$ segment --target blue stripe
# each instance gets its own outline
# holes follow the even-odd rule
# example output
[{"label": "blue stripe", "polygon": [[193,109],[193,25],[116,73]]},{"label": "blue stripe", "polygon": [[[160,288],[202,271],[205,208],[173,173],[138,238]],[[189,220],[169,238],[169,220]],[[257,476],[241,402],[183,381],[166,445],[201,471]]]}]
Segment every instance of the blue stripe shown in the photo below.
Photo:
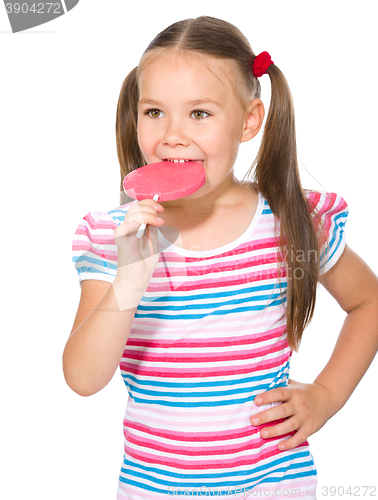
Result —
[{"label": "blue stripe", "polygon": [[249,296],[244,298],[231,300],[222,302],[219,302],[188,304],[180,306],[170,306],[166,305],[162,306],[149,306],[139,305],[137,310],[144,311],[161,311],[159,310],[173,311],[195,309],[211,309],[217,307],[226,306],[235,304],[239,304],[249,302],[268,300],[271,298],[274,300],[281,296],[281,294],[270,294],[272,295]]},{"label": "blue stripe", "polygon": [[[190,392],[169,392],[150,390],[143,389],[132,384],[131,384],[125,380],[125,384],[132,392],[135,400],[135,393],[142,394],[147,396],[160,397],[191,398],[218,397],[228,396],[245,393],[249,393],[258,391],[259,393],[268,388],[272,385],[268,383],[258,385],[251,387],[252,386],[242,387],[237,389],[231,390],[216,390],[212,391]],[[282,382],[279,384],[275,385],[275,387],[284,386],[288,385]]]},{"label": "blue stripe", "polygon": [[[311,470],[309,471],[303,471],[296,474],[287,474],[282,477],[265,477],[272,472],[270,472],[265,475],[261,476],[261,480],[255,479],[257,482],[252,484],[239,481],[238,482],[234,481],[225,483],[211,483],[198,485],[198,483],[173,483],[170,487],[175,488],[191,489],[198,488],[198,492],[194,491],[186,493],[185,491],[178,491],[176,497],[184,494],[190,497],[195,496],[202,496],[202,495],[219,497],[220,496],[226,496],[217,490],[223,487],[231,487],[239,486],[237,489],[237,493],[241,493],[240,488],[244,488],[246,493],[252,490],[258,486],[265,483],[278,483],[284,480],[292,480],[312,476],[317,476],[316,470]],[[142,489],[166,494],[168,497],[174,495],[174,489],[169,490],[165,490],[151,486],[147,484],[134,481],[130,479],[126,479],[121,476],[119,478],[121,482],[138,487]],[[272,471],[277,473],[286,471],[285,467]],[[294,485],[290,489],[295,491],[301,488]],[[235,488],[231,488],[231,492],[230,496],[234,494],[232,491]],[[251,497],[252,499],[254,495],[252,491]],[[311,464],[311,462],[308,462],[304,465]],[[157,482],[156,478],[152,478]],[[202,485],[202,490],[200,489]]]},{"label": "blue stripe", "polygon": [[91,273],[95,274],[96,273],[103,274],[111,276],[115,276],[113,274],[107,273],[102,270],[100,270],[90,267],[84,266],[77,269],[79,275],[83,273]]},{"label": "blue stripe", "polygon": [[[148,301],[171,302],[176,302],[199,300],[207,300],[215,298],[220,298],[239,295],[241,294],[254,293],[262,291],[273,290],[280,285],[274,284],[255,286],[251,286],[247,288],[242,288],[235,290],[221,292],[217,292],[201,293],[194,295],[183,295],[177,296],[169,295],[158,297],[145,297],[144,301],[148,302]],[[287,289],[287,280],[281,282],[281,289]]]},{"label": "blue stripe", "polygon": [[173,388],[184,388],[207,387],[229,386],[247,383],[251,383],[272,378],[274,382],[283,371],[289,369],[290,361],[289,359],[278,372],[261,375],[230,380],[203,382],[187,382],[183,383],[175,382],[169,382],[150,380],[145,380],[139,379],[132,375],[121,373],[123,378],[127,378],[140,385]]},{"label": "blue stripe", "polygon": [[[188,472],[182,473],[174,472],[170,470],[161,469],[132,462],[126,459],[124,454],[123,464],[160,476],[166,476],[179,479],[223,479],[236,476],[246,476],[255,473],[259,473],[275,466],[283,465],[284,463],[305,458],[310,458],[310,454],[308,449],[304,451],[296,452],[295,449],[281,455],[276,459],[260,466],[252,466],[253,470],[245,470],[210,473],[192,473]],[[138,477],[150,478],[146,476],[132,469],[121,468],[122,472],[132,474]],[[162,484],[169,486],[175,484],[153,476],[154,481],[158,481]],[[313,460],[309,462],[303,462],[298,465],[305,466],[313,464]],[[232,484],[244,484],[240,481]],[[123,482],[128,481],[123,478]]]},{"label": "blue stripe", "polygon": [[[228,406],[238,404],[243,404],[247,402],[252,402],[256,395],[252,395],[246,398],[242,398],[224,401],[203,401],[199,402],[165,401],[155,399],[151,400],[148,400],[136,397],[131,393],[129,392],[130,397],[137,403],[149,405],[157,405],[171,407],[183,407],[192,408],[207,407]],[[258,386],[258,390],[262,390],[264,391],[268,389],[270,385],[267,384]],[[288,386],[286,382],[281,383],[276,385],[276,388]],[[198,393],[200,398],[203,393]],[[177,397],[183,396],[184,395],[178,394]],[[233,391],[236,392],[246,392],[244,391]],[[174,394],[169,393],[170,397]],[[213,393],[216,395],[220,393]]]},{"label": "blue stripe", "polygon": [[[265,309],[268,307],[272,307],[281,305],[281,300],[277,300],[264,306],[264,305],[257,306],[243,307],[231,310],[216,310],[208,312],[204,314],[192,314],[176,315],[154,314],[141,314],[136,312],[134,318],[153,318],[170,320],[185,319],[200,319],[206,317],[206,316],[217,315],[235,314],[240,312],[255,311],[260,311]],[[284,303],[288,300],[284,296],[283,303]],[[138,310],[139,308],[142,306],[138,306]]]},{"label": "blue stripe", "polygon": [[[155,468],[141,466],[124,459],[124,465],[138,466],[147,470],[151,470],[156,476],[141,473],[132,469],[121,467],[121,472],[138,478],[147,480],[158,485],[185,488],[200,488],[201,486],[213,489],[228,486],[236,487],[248,485],[253,481],[255,486],[264,482],[279,482],[283,480],[292,479],[317,475],[316,468],[309,471],[302,471],[295,474],[286,474],[282,477],[276,477],[266,478],[267,474],[282,472],[293,471],[297,469],[308,467],[313,468],[314,464],[312,460],[303,462],[289,463],[288,466],[283,464],[290,462],[294,459],[309,457],[309,452],[304,452],[286,456],[262,466],[256,467],[251,470],[241,470],[237,472],[232,472],[213,474],[179,474]],[[201,482],[175,482],[162,479],[157,475],[166,475],[186,479],[195,479]],[[243,480],[228,480],[227,477],[239,476],[243,475],[248,476],[262,472],[266,472],[256,477],[250,477]],[[134,485],[139,484],[120,475],[120,480],[125,483]],[[204,479],[217,479],[215,478],[224,479],[223,481],[204,483]],[[152,491],[163,491],[148,485],[144,485]],[[284,467],[272,468],[280,465]]]},{"label": "blue stripe", "polygon": [[86,262],[98,265],[100,267],[106,268],[110,268],[116,270],[117,270],[117,264],[114,264],[103,259],[100,259],[95,257],[91,257],[90,254],[85,254],[78,257],[73,256],[72,261],[73,259],[73,263]]},{"label": "blue stripe", "polygon": [[[332,254],[331,252],[328,256],[329,249],[330,250],[334,244],[336,240],[336,239],[335,235],[332,239],[331,242],[322,253],[320,257],[320,261],[322,262],[320,269],[322,269],[327,263],[331,261],[332,258],[337,251],[339,247],[343,240],[343,235],[344,231],[339,227],[338,231],[337,232],[338,240],[336,245],[333,249]],[[336,230],[335,229],[334,234],[336,234]],[[345,225],[344,223],[343,226]]]}]

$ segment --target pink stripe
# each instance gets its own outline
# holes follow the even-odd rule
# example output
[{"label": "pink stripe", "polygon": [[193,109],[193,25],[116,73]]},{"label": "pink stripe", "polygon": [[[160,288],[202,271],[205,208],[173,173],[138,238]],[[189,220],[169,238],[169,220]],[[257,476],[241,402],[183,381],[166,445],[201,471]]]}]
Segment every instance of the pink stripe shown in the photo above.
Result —
[{"label": "pink stripe", "polygon": [[[275,279],[279,276],[277,269],[261,270],[240,275],[240,277],[230,276],[217,276],[212,279],[206,279],[193,283],[188,282],[186,285],[180,284],[180,286],[174,289],[177,291],[195,291],[197,292],[202,289],[210,288],[214,289],[227,286],[235,286],[253,282]],[[146,291],[156,293],[162,290],[173,289],[175,283],[158,283],[150,281]],[[155,269],[153,276],[154,278],[165,277],[167,276],[165,268],[160,269]],[[173,271],[169,273],[169,277],[182,276],[183,269],[178,271]],[[193,276],[198,275],[195,273],[191,273],[189,268],[185,268],[185,276]],[[287,272],[282,268],[280,276],[285,277]]]},{"label": "pink stripe", "polygon": [[[324,243],[328,240],[331,235],[330,229],[334,223],[334,218],[333,216],[339,212],[347,207],[345,200],[341,199],[340,198],[339,204],[331,210],[328,211],[326,215],[326,221],[324,225],[324,232],[323,236],[325,241],[322,242]],[[333,200],[334,204],[335,200]]]},{"label": "pink stripe", "polygon": [[[146,336],[151,336],[150,329],[154,327],[156,322],[154,317],[152,321],[147,323],[140,318],[135,319],[135,324],[138,324],[138,328],[134,327],[131,329],[127,344],[128,345],[129,341],[141,339]],[[279,321],[270,320],[262,322],[256,322],[252,321],[248,318],[249,323],[242,325],[235,324],[235,320],[232,320],[233,325],[230,325],[233,329],[241,332],[246,330],[251,331],[258,326],[262,328],[268,326],[268,328]],[[182,340],[182,330],[177,329],[176,325],[183,321],[189,321],[187,320],[176,320],[173,325],[171,321],[165,328],[167,339],[167,342],[176,341],[178,342]],[[217,333],[226,332],[229,336],[230,332],[230,326],[227,325],[225,327],[216,329]],[[213,320],[209,321],[209,317],[205,318],[202,318],[201,321],[208,323],[212,326]],[[276,310],[264,314],[264,317],[269,316],[276,315]],[[192,330],[194,331],[187,330],[188,334],[199,334],[199,330]],[[191,342],[200,342],[200,339],[191,339]],[[237,339],[242,338],[246,338],[249,336],[243,336],[239,337],[233,337]],[[140,327],[143,324],[149,328],[144,329]],[[232,321],[229,319],[227,320],[221,322],[226,323]],[[268,336],[273,329],[266,331]],[[222,339],[222,337],[212,338],[211,339],[216,340],[217,338]],[[159,329],[163,322],[159,323]],[[185,329],[185,323],[181,325]],[[282,334],[284,334],[286,330],[286,326],[284,326],[285,330]],[[202,326],[203,329],[206,326]]]},{"label": "pink stripe", "polygon": [[[222,421],[216,419],[217,414],[215,413],[213,408],[205,414],[203,413],[200,414],[202,418],[208,422],[212,422],[215,427],[215,424],[225,426],[229,426],[229,428],[234,428],[231,426],[239,425],[242,427],[249,426],[251,425],[249,420],[251,413],[239,418],[235,418],[235,406],[241,406],[239,405],[233,405],[232,408],[233,415],[231,420],[227,420],[223,419]],[[158,419],[154,416],[148,418],[148,422],[155,427],[167,425],[167,420]],[[127,412],[127,416],[131,417],[135,417],[136,421],[140,420],[140,415],[128,409]],[[227,414],[223,409],[227,407],[223,407],[219,409],[222,410],[222,413],[218,413],[222,418]],[[251,401],[243,404],[245,405],[249,404],[249,408],[251,405]],[[176,415],[177,419],[183,416],[182,412],[181,415]],[[182,426],[191,424],[180,423]],[[196,410],[195,414],[198,416],[199,415]],[[242,413],[246,414],[246,412],[242,410]],[[159,411],[159,415],[163,412]],[[230,410],[227,413],[229,415]],[[205,425],[205,422],[202,424]]]},{"label": "pink stripe", "polygon": [[[246,256],[244,259],[240,258],[236,260],[231,261],[219,262],[214,263],[210,262],[206,265],[207,264],[201,265],[191,266],[185,267],[189,275],[195,275],[197,276],[204,275],[210,272],[216,272],[214,271],[221,272],[233,271],[246,268],[264,265],[271,263],[274,264],[277,260],[277,253],[268,254],[253,256]],[[175,270],[170,268],[170,275]]]},{"label": "pink stripe", "polygon": [[[328,241],[330,234],[330,229],[334,221],[333,216],[342,210],[347,209],[347,204],[343,198],[339,196],[339,201],[337,205],[335,205],[338,195],[335,193],[320,194],[320,193],[311,192],[309,196],[310,211],[318,214],[323,220],[323,228],[319,243],[321,248]],[[316,230],[319,231],[319,223],[316,217],[314,215],[313,222]]]},{"label": "pink stripe", "polygon": [[[110,215],[106,215],[112,220],[106,221],[104,219],[100,219],[96,220],[92,215],[93,214],[101,214],[101,212],[92,212],[88,214],[83,218],[87,222],[89,226],[92,230],[105,229],[109,229],[113,230],[117,227],[117,223],[112,219]],[[81,225],[79,225],[79,227],[84,227]]]},{"label": "pink stripe", "polygon": [[[96,247],[91,245],[90,242],[82,240],[74,240],[73,242],[72,249],[73,251],[84,250],[89,250],[96,251]],[[102,253],[107,256],[117,257],[118,250],[113,250],[107,249],[106,251],[102,250]],[[97,244],[103,244],[103,240],[102,240]]]},{"label": "pink stripe", "polygon": [[142,351],[138,351],[125,349],[122,358],[141,360],[148,362],[153,362],[190,363],[201,362],[202,358],[206,362],[213,362],[250,359],[257,357],[265,356],[268,354],[282,350],[288,345],[286,337],[285,339],[272,345],[254,349],[233,351],[227,354],[210,353],[203,353],[187,354],[183,353],[161,354],[155,354]]},{"label": "pink stripe", "polygon": [[[223,427],[230,426],[233,431],[235,426],[240,424],[240,428],[250,428],[251,425],[249,419],[251,415],[253,404],[250,400],[245,403],[215,408],[191,408],[191,415],[201,419],[201,425],[212,424]],[[159,411],[159,416],[166,418],[162,419],[156,418],[156,413],[152,407],[150,411],[144,411],[144,418],[154,427],[171,425],[171,419],[181,419],[187,417],[186,408],[162,407]],[[140,423],[141,417],[139,413],[139,402],[137,409],[132,406],[134,402],[130,401],[126,413],[127,416],[133,419],[129,422],[136,422]],[[190,422],[186,423],[184,422],[180,425],[194,425]],[[244,415],[236,419],[234,415]],[[233,420],[226,419],[227,415]],[[217,431],[217,436],[221,431]],[[146,404],[143,408],[146,409]]]},{"label": "pink stripe", "polygon": [[[140,450],[133,450],[132,448],[125,446],[125,453],[134,458],[143,462],[157,464],[168,467],[189,470],[201,470],[210,469],[233,468],[243,466],[249,466],[257,463],[261,460],[264,460],[282,453],[276,445],[265,449],[256,454],[246,455],[242,457],[235,457],[234,459],[218,460],[205,460],[198,462],[189,461],[177,459],[173,459],[170,457],[162,457],[148,453],[141,452]],[[295,448],[298,448],[308,446],[307,441]]]},{"label": "pink stripe", "polygon": [[[224,431],[208,432],[181,432],[154,428],[138,423],[129,420],[125,418],[123,421],[124,435],[127,440],[141,446],[146,446],[170,453],[172,449],[179,453],[190,455],[195,455],[200,449],[203,454],[216,454],[213,452],[230,449],[236,449],[237,446],[256,448],[260,447],[267,442],[280,440],[284,437],[294,435],[295,431],[290,432],[282,435],[263,439],[257,434],[263,429],[284,422],[284,418],[275,420],[259,426],[253,426],[250,424],[243,428]],[[195,442],[210,442],[239,439],[248,436],[258,438],[244,443],[206,447],[173,446],[158,442],[148,438],[135,435],[127,431],[127,427],[147,434],[161,437],[165,439],[171,440]]]},{"label": "pink stripe", "polygon": [[136,422],[124,418],[122,426],[131,428],[151,435],[158,436],[166,439],[184,441],[193,441],[193,440],[205,442],[210,441],[221,441],[230,439],[235,439],[255,435],[259,430],[257,426],[249,425],[239,429],[232,429],[223,431],[205,432],[182,432],[162,429],[158,429]]},{"label": "pink stripe", "polygon": [[[135,436],[129,432],[125,431],[124,434],[127,442],[141,447],[172,454],[192,456],[221,455],[239,453],[249,450],[260,449],[266,442],[275,440],[276,441],[294,435],[295,431],[279,436],[265,440],[258,436],[257,439],[250,440],[246,443],[233,444],[209,447],[197,446],[176,446],[170,445],[168,446],[150,439],[145,439]],[[284,421],[282,420],[276,422],[276,423]]]},{"label": "pink stripe", "polygon": [[208,377],[231,376],[247,373],[256,373],[261,371],[270,369],[279,366],[288,360],[291,355],[291,351],[290,351],[276,358],[271,359],[265,363],[261,362],[245,365],[237,368],[231,369],[231,367],[223,368],[200,368],[198,367],[194,370],[188,371],[184,369],[176,368],[168,368],[164,367],[160,368],[146,368],[130,363],[121,362],[120,365],[121,372],[132,373],[147,377],[166,377],[171,378],[173,373],[175,378],[187,378]]},{"label": "pink stripe", "polygon": [[[162,493],[155,492],[150,492],[147,490],[143,490],[133,485],[126,484],[120,481],[117,494],[117,500],[162,500]],[[156,488],[167,489],[167,487],[159,484],[160,485],[155,485]],[[164,500],[167,500],[170,496],[166,494],[164,496]],[[128,493],[124,495],[122,492],[123,490]],[[122,474],[123,478],[126,474]]]},{"label": "pink stripe", "polygon": [[[201,419],[201,422],[204,421],[204,426],[210,419],[210,421],[216,416],[226,417],[231,415],[233,425],[240,421],[242,428],[250,428],[249,415],[252,410],[253,403],[249,401],[239,404],[215,408],[191,408],[191,412],[190,415]],[[159,410],[159,416],[165,416],[167,420],[156,420],[156,413],[152,407],[150,411],[146,410],[144,418],[156,428],[156,423],[161,422],[162,426],[171,425],[171,420],[179,419],[187,417],[187,408],[161,407]],[[140,405],[131,399],[130,398],[126,413],[130,417],[135,417],[135,421],[139,422],[141,417],[139,413]],[[223,426],[228,425],[228,420],[218,420],[214,423],[218,426]],[[243,414],[243,413],[248,415],[234,420],[235,415]],[[218,433],[227,431],[217,431],[217,435]],[[185,424],[182,425],[193,425],[189,423]],[[144,405],[144,409],[146,409],[146,405]],[[233,429],[228,432],[233,432]]]},{"label": "pink stripe", "polygon": [[165,260],[167,263],[180,262],[184,261],[184,262],[188,263],[200,261],[201,262],[208,260],[212,260],[217,257],[217,259],[234,255],[239,255],[247,252],[251,252],[262,249],[267,248],[273,248],[277,246],[279,240],[276,238],[266,238],[255,242],[247,242],[230,251],[218,254],[215,256],[208,256],[194,257],[184,256],[177,254],[173,252],[164,252]]},{"label": "pink stripe", "polygon": [[[89,239],[88,240],[94,244],[102,244],[115,245],[113,234],[94,234],[90,233],[85,229],[81,230],[77,230],[75,234],[76,235],[80,235],[85,237]],[[73,241],[81,242],[84,240],[76,239]]]},{"label": "pink stripe", "polygon": [[116,252],[108,251],[109,250],[104,251],[103,249],[99,249],[95,247],[93,247],[88,243],[84,241],[77,245],[73,243],[72,250],[75,251],[89,251],[93,254],[110,261],[117,261],[118,257]]},{"label": "pink stripe", "polygon": [[152,341],[144,339],[134,338],[129,337],[126,346],[142,346],[152,348],[189,348],[212,347],[224,347],[240,345],[252,344],[270,340],[282,336],[286,331],[286,325],[278,328],[273,329],[269,332],[265,332],[260,335],[252,334],[254,335],[240,336],[236,337],[232,340],[225,340],[218,337],[208,338],[206,341],[202,339],[191,339],[189,342],[187,339],[169,340]]},{"label": "pink stripe", "polygon": [[[274,324],[279,320],[283,319],[282,315],[286,313],[286,309],[283,307],[277,307],[265,310],[266,311],[255,311],[251,317],[251,311],[246,311],[239,314],[240,319],[238,320],[233,316],[229,316],[225,315],[222,319],[222,323],[227,325],[223,328],[217,326],[217,331],[229,332],[229,327],[226,323],[232,323],[232,327],[239,331],[246,330],[250,331],[257,326],[263,327],[267,325],[271,326],[273,322],[272,320],[261,322],[261,318],[267,319],[265,318],[278,317]],[[154,318],[147,320],[143,318],[135,318],[133,324],[138,325],[132,327],[131,334],[151,335],[148,330],[146,331],[139,327],[145,326],[150,328],[155,326],[157,322],[159,330],[167,331],[172,330],[172,333],[177,332],[177,334],[182,335],[182,328],[187,328],[189,320],[177,319],[173,322],[170,320],[160,320],[158,321]],[[203,329],[214,324],[214,318],[209,316],[202,318],[195,326],[194,333],[198,328],[197,324],[200,324],[202,330]],[[239,323],[243,321],[244,325]],[[248,321],[247,325],[244,321]]]}]

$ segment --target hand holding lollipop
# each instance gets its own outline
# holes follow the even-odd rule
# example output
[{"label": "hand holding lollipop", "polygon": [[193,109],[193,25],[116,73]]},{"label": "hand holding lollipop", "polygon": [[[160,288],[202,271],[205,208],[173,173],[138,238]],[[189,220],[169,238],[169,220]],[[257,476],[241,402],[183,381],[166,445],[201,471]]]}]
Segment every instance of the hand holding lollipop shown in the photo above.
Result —
[{"label": "hand holding lollipop", "polygon": [[[118,248],[118,259],[117,282],[125,284],[128,290],[132,287],[138,291],[143,290],[150,280],[159,259],[159,244],[157,234],[157,227],[160,223],[156,219],[156,215],[161,209],[156,200],[165,201],[177,199],[191,194],[197,190],[205,183],[206,177],[204,168],[201,164],[190,161],[183,163],[165,161],[144,166],[133,171],[125,177],[123,184],[127,195],[141,202],[131,206],[127,213],[123,222],[115,229],[114,238]],[[142,238],[146,227],[145,220],[149,221],[147,225],[147,239]],[[139,229],[135,239],[135,232],[139,223]],[[151,235],[149,229],[149,224],[151,224]],[[156,245],[155,252],[152,243]],[[149,247],[148,253],[147,240]]]},{"label": "hand holding lollipop", "polygon": [[[206,180],[206,175],[203,166],[198,163],[191,161],[180,162],[164,161],[147,165],[139,168],[133,171],[126,176],[123,183],[124,189],[127,195],[137,200],[152,199],[156,201],[168,201],[178,199],[189,195],[193,193],[203,186]],[[146,225],[142,224],[139,229],[136,236],[139,238],[143,236]]]}]

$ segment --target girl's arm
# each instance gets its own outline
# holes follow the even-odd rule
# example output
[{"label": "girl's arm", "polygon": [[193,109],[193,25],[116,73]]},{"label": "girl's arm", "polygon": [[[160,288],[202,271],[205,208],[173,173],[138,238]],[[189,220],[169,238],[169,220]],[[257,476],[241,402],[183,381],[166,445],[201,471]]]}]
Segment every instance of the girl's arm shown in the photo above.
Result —
[{"label": "girl's arm", "polygon": [[362,259],[346,245],[340,264],[336,263],[334,267],[319,280],[320,282],[337,301],[347,315],[330,360],[314,382],[326,387],[331,394],[334,405],[334,414],[345,404],[364,375],[373,360],[378,349],[378,278]]},{"label": "girl's arm", "polygon": [[262,437],[269,438],[296,431],[292,437],[280,443],[279,449],[290,449],[296,447],[324,425],[329,418],[339,411],[349,398],[369,367],[378,349],[378,278],[362,259],[346,245],[345,250],[335,265],[321,277],[320,282],[338,302],[347,315],[329,362],[312,384],[303,384],[290,380],[288,386],[267,391],[254,400],[257,405],[280,401],[284,403],[254,416],[251,420],[252,425],[259,425],[286,417],[284,422],[268,428],[261,433]]},{"label": "girl's arm", "polygon": [[[63,371],[66,382],[73,391],[82,396],[89,396],[98,392],[110,382],[120,362],[130,331],[138,303],[144,294],[127,289],[116,277],[113,284],[104,281],[94,280],[86,280],[82,282],[80,302],[72,330],[63,352]],[[120,310],[119,302],[122,292],[127,299],[129,308]]]}]

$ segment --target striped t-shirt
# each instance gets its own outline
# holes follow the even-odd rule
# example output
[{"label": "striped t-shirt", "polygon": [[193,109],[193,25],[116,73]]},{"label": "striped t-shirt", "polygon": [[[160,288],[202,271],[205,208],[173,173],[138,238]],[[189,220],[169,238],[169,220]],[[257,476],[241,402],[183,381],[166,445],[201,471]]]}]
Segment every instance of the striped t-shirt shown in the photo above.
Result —
[{"label": "striped t-shirt", "polygon": [[[250,416],[273,405],[257,406],[253,403],[256,395],[274,388],[287,386],[292,353],[287,342],[285,311],[287,280],[283,267],[279,275],[277,265],[279,233],[274,231],[275,218],[265,198],[259,192],[259,204],[250,226],[238,239],[222,247],[206,251],[186,250],[167,241],[159,230],[160,253],[159,261],[144,295],[138,306],[119,367],[129,396],[123,423],[124,453],[119,478],[117,500],[166,500],[172,495],[202,496],[226,496],[240,500],[246,498],[316,498],[317,470],[307,441],[292,450],[280,451],[277,446],[284,437],[263,439],[260,434],[260,427],[251,426]],[[107,212],[90,211],[80,222],[73,240],[73,260],[81,282],[88,278],[113,282],[117,270],[117,247],[113,238],[115,228],[122,222],[134,201]],[[337,194],[305,190],[310,212],[319,214],[326,232],[326,239],[320,253],[320,274],[324,273],[336,263],[345,246],[344,226],[348,215],[347,202]]]}]

